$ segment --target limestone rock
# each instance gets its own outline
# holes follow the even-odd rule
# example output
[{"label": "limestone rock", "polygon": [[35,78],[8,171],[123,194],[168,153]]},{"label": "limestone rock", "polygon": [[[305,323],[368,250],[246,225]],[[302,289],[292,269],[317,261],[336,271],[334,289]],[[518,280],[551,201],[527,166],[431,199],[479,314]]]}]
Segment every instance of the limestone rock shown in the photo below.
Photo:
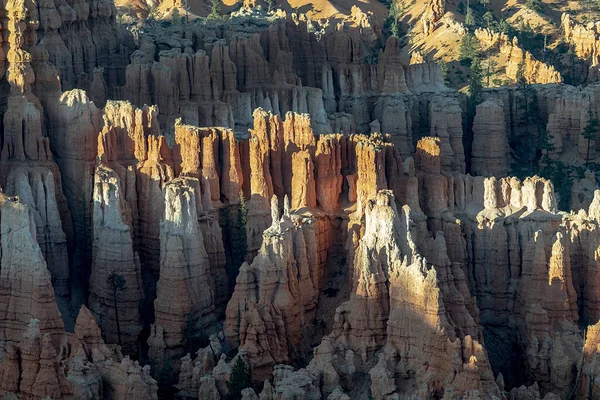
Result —
[{"label": "limestone rock", "polygon": [[508,148],[504,116],[502,104],[489,100],[478,105],[473,125],[472,166],[472,170],[474,174],[481,175],[492,175],[498,177],[506,176],[508,172]]},{"label": "limestone rock", "polygon": [[167,359],[180,358],[183,354],[183,349],[187,342],[194,339],[188,336],[193,332],[208,329],[214,321],[214,293],[209,260],[198,224],[198,209],[200,205],[200,190],[198,180],[193,178],[178,178],[165,185],[165,210],[164,219],[161,223],[161,263],[160,276],[157,287],[157,297],[154,302],[156,319],[155,326],[160,327],[165,345],[166,354],[150,354],[160,364],[165,356]]},{"label": "limestone rock", "polygon": [[19,343],[32,317],[38,320],[39,330],[42,334],[51,334],[55,341],[63,330],[63,322],[56,302],[51,280],[51,276],[36,238],[36,227],[34,217],[28,206],[20,201],[0,193],[0,245],[2,249],[2,267],[0,271],[0,301],[2,305],[0,313],[1,319],[3,340],[14,343]]},{"label": "limestone rock", "polygon": [[[123,196],[123,190],[120,179],[116,173],[104,164],[100,164],[96,169],[94,195],[94,212],[93,216],[94,226],[94,246],[92,272],[90,279],[90,309],[101,322],[100,326],[108,342],[123,344],[125,352],[135,352],[137,337],[141,330],[139,307],[143,297],[143,292],[139,259],[133,249],[131,221],[131,211]],[[119,275],[125,280],[126,289],[116,293],[116,311],[115,308],[114,289],[109,286],[108,279],[113,272]],[[120,324],[120,339],[116,317],[117,310]]]}]

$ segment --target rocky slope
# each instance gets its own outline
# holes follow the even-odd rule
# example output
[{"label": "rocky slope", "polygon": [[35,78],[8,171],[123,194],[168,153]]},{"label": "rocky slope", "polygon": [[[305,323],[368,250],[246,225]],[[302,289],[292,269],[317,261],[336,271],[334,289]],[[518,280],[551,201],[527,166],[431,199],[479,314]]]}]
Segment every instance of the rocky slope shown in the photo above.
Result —
[{"label": "rocky slope", "polygon": [[[592,169],[600,141],[589,125],[599,114],[598,86],[576,87],[552,84],[484,90],[475,106],[460,93],[446,87],[438,64],[406,62],[398,38],[386,37],[358,10],[335,26],[311,21],[301,14],[236,13],[229,20],[202,20],[163,26],[152,24],[132,33],[116,23],[114,6],[108,2],[11,1],[0,7],[1,126],[0,183],[0,392],[4,397],[33,399],[224,398],[228,395],[239,359],[249,366],[251,385],[239,395],[248,399],[350,399],[502,399],[595,397],[600,309],[598,263],[600,244],[600,196]],[[556,71],[535,62],[509,40],[480,34],[515,58],[526,59],[530,80],[557,81]],[[432,34],[445,11],[434,1],[427,6],[422,23]],[[533,142],[528,166],[553,178],[509,176],[523,166],[523,149]],[[565,189],[558,173],[565,165],[584,170],[580,180]]]}]

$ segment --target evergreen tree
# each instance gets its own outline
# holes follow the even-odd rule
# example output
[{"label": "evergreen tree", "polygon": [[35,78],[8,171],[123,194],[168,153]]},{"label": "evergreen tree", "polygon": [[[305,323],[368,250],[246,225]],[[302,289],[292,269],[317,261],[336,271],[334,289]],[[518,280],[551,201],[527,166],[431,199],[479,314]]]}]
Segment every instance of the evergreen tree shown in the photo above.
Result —
[{"label": "evergreen tree", "polygon": [[469,87],[468,91],[469,97],[469,101],[474,103],[476,106],[480,101],[481,93],[483,86],[483,71],[481,66],[481,62],[479,58],[475,56],[471,63],[469,81]]},{"label": "evergreen tree", "polygon": [[597,134],[600,126],[600,122],[597,118],[592,118],[590,113],[589,119],[582,133],[582,135],[587,141],[586,149],[585,166],[587,168],[589,164],[590,157],[590,153],[591,141],[596,139]]},{"label": "evergreen tree", "polygon": [[497,66],[497,64],[493,59],[489,58],[486,63],[486,86],[490,88],[490,78]]},{"label": "evergreen tree", "polygon": [[388,16],[386,20],[386,24],[389,28],[391,35],[398,39],[402,37],[404,33],[402,27],[402,19],[403,19],[407,9],[407,7],[404,0],[392,0]]},{"label": "evergreen tree", "polygon": [[483,83],[482,85],[483,74],[479,57],[476,56],[471,62],[470,71],[467,104],[467,126],[466,133],[463,137],[463,142],[465,149],[467,169],[470,169],[470,159],[473,137],[472,127],[477,105],[481,102]]},{"label": "evergreen tree", "polygon": [[217,19],[221,18],[221,0],[212,0],[211,11],[208,16],[209,19]]},{"label": "evergreen tree", "polygon": [[450,83],[450,81],[448,75],[448,66],[446,62],[442,59],[439,59],[437,62],[438,66],[439,66],[442,77],[446,85]]},{"label": "evergreen tree", "polygon": [[231,372],[230,379],[226,383],[228,391],[227,400],[239,400],[242,398],[241,391],[251,386],[251,376],[250,371],[248,367],[241,357],[237,357]]},{"label": "evergreen tree", "polygon": [[510,25],[506,20],[502,19],[498,24],[498,31],[501,33],[505,33],[505,34],[509,33],[510,29],[511,29]]},{"label": "evergreen tree", "polygon": [[461,43],[459,49],[459,60],[461,64],[469,66],[474,58],[477,58],[479,54],[479,46],[477,38],[471,33],[466,33],[462,38]]},{"label": "evergreen tree", "polygon": [[391,32],[392,36],[398,39],[400,39],[402,35],[401,24],[401,23],[396,20],[395,19],[392,23],[391,28]]},{"label": "evergreen tree", "polygon": [[405,3],[404,0],[393,0],[390,7],[389,16],[393,21],[401,21],[403,18],[408,8]]},{"label": "evergreen tree", "polygon": [[488,30],[489,29],[491,24],[494,20],[494,16],[492,12],[491,11],[487,11],[483,16],[483,18],[487,25]]},{"label": "evergreen tree", "polygon": [[172,10],[171,15],[171,19],[173,23],[179,23],[181,20],[179,9],[176,7]]},{"label": "evergreen tree", "polygon": [[539,142],[538,146],[542,153],[541,163],[542,163],[545,169],[553,164],[553,160],[550,158],[550,154],[554,151],[555,147],[552,140],[552,135],[548,134],[547,130],[543,127],[538,124],[539,138],[538,142]]},{"label": "evergreen tree", "polygon": [[525,6],[529,9],[533,11],[540,12],[542,9],[542,4],[541,0],[527,0],[525,4]]},{"label": "evergreen tree", "polygon": [[536,92],[526,78],[524,74],[524,63],[520,63],[517,75],[518,87],[518,94],[516,103],[520,122],[524,136],[513,138],[511,145],[512,156],[515,163],[515,171],[520,177],[531,176],[540,172],[540,166],[538,163],[541,155],[543,162],[550,163],[548,155],[552,150],[553,146],[550,137],[542,126],[539,116],[539,110]]},{"label": "evergreen tree", "polygon": [[475,24],[475,18],[472,9],[469,7],[467,10],[465,17],[465,25],[470,26],[476,25]]},{"label": "evergreen tree", "polygon": [[487,7],[490,3],[490,0],[479,0],[480,4],[482,4],[482,5]]},{"label": "evergreen tree", "polygon": [[113,296],[113,302],[115,311],[115,315],[118,337],[118,342],[120,346],[122,344],[121,339],[121,334],[119,317],[118,310],[118,294],[126,290],[126,282],[123,276],[118,274],[114,270],[107,278],[106,282],[108,287],[111,289]]}]

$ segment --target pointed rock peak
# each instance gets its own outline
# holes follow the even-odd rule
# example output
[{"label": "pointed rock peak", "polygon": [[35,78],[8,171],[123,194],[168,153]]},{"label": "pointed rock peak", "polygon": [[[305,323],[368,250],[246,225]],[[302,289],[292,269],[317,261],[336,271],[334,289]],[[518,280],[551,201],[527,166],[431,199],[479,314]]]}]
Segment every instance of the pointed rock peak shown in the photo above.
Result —
[{"label": "pointed rock peak", "polygon": [[552,284],[553,279],[558,279],[563,282],[566,280],[568,271],[566,270],[572,267],[570,265],[569,248],[565,245],[564,236],[561,232],[556,232],[556,239],[553,244],[552,249],[552,254],[550,259],[549,272],[549,284]]},{"label": "pointed rock peak", "polygon": [[202,183],[202,204],[201,204],[204,211],[208,211],[213,210],[212,195],[211,191],[209,178],[205,176],[203,176]]},{"label": "pointed rock peak", "polygon": [[57,353],[55,348],[52,343],[52,338],[51,334],[47,333],[43,335],[42,342],[42,347],[41,358],[44,359],[52,359],[56,357]]},{"label": "pointed rock peak", "polygon": [[74,333],[77,338],[82,341],[91,343],[98,342],[102,342],[102,337],[100,329],[93,315],[89,309],[84,305],[82,305],[78,314],[75,326]]},{"label": "pointed rock peak", "polygon": [[276,195],[273,195],[271,199],[271,213],[272,223],[269,229],[270,233],[274,233],[276,234],[281,232],[280,218],[278,202],[278,199]]},{"label": "pointed rock peak", "polygon": [[594,193],[594,197],[590,205],[588,213],[588,216],[592,219],[598,222],[600,222],[600,190],[595,190]]},{"label": "pointed rock peak", "polygon": [[290,211],[290,203],[287,193],[284,197],[284,212],[283,217],[290,218],[291,218]]}]

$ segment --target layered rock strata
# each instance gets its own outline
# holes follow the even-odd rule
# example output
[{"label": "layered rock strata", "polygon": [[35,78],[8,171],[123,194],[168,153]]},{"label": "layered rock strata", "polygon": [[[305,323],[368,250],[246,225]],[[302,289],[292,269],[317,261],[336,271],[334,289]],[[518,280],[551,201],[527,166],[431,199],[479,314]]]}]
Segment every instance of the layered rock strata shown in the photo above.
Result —
[{"label": "layered rock strata", "polygon": [[161,245],[160,278],[157,284],[157,297],[154,302],[155,320],[152,330],[150,355],[160,365],[164,360],[177,359],[183,355],[183,349],[191,339],[190,334],[197,331],[206,332],[215,319],[214,309],[215,299],[209,259],[198,223],[198,211],[202,206],[199,180],[192,178],[178,178],[165,185],[165,210],[164,219],[161,223]]},{"label": "layered rock strata", "polygon": [[[109,342],[122,344],[129,352],[135,351],[137,337],[141,330],[140,312],[139,310],[143,294],[139,256],[134,252],[131,221],[131,210],[124,198],[121,181],[116,172],[101,163],[96,169],[95,177],[93,222],[94,242],[92,271],[90,279],[90,309],[101,322],[100,326],[106,338]],[[110,285],[110,277],[116,274],[124,279],[125,289]]]}]

